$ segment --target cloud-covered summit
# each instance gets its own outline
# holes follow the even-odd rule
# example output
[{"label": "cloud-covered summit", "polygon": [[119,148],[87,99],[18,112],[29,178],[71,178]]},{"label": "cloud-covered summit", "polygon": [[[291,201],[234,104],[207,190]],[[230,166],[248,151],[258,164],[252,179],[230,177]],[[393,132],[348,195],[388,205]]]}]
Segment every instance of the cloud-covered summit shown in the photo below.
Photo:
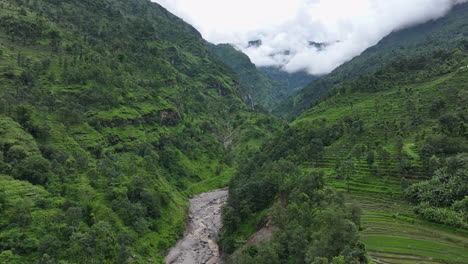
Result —
[{"label": "cloud-covered summit", "polygon": [[[366,49],[376,44],[384,37],[393,31],[441,17],[457,4],[467,2],[468,0],[308,0],[180,0],[152,0],[161,4],[196,27],[207,40],[216,43],[231,43],[248,55],[257,66],[278,66],[289,72],[305,70],[311,74],[318,75],[329,73],[337,67],[361,53]],[[250,41],[261,40],[261,45],[249,45]]]}]

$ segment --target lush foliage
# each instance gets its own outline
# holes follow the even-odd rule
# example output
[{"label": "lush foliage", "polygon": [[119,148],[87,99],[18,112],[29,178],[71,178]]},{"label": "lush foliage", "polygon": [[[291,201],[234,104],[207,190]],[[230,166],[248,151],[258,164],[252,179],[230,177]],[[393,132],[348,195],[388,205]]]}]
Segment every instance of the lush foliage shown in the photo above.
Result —
[{"label": "lush foliage", "polygon": [[240,88],[244,102],[253,108],[259,106],[271,111],[278,102],[285,100],[294,94],[298,90],[308,84],[317,77],[311,76],[304,72],[292,73],[285,72],[278,68],[272,67],[262,67],[258,68],[250,61],[249,57],[228,44],[220,44],[218,45],[210,45],[210,49],[218,58],[229,66],[239,75],[240,83]]},{"label": "lush foliage", "polygon": [[[397,255],[415,254],[423,260],[427,255],[440,261],[461,261],[460,255],[466,242],[466,233],[460,230],[450,231],[450,235],[457,237],[455,244],[437,234],[447,231],[442,227],[435,226],[421,219],[461,227],[466,227],[466,212],[464,208],[466,189],[466,169],[461,165],[464,155],[450,157],[467,151],[466,124],[466,92],[468,56],[467,41],[461,41],[453,50],[440,51],[414,58],[396,58],[386,66],[373,73],[334,85],[331,97],[322,99],[320,103],[304,112],[293,122],[271,140],[265,143],[258,153],[245,157],[253,162],[243,162],[230,184],[230,198],[225,211],[226,232],[221,244],[227,250],[239,248],[233,256],[233,262],[249,263],[262,262],[264,258],[276,259],[278,263],[340,263],[339,255],[352,263],[347,257],[344,245],[332,255],[318,253],[307,259],[306,253],[315,239],[310,230],[327,233],[331,231],[314,225],[314,219],[320,219],[323,212],[318,201],[305,210],[287,211],[282,218],[277,216],[291,207],[301,207],[297,200],[309,200],[310,194],[296,196],[295,190],[308,185],[301,177],[312,180],[318,168],[325,172],[324,178],[328,186],[344,191],[347,199],[358,200],[368,208],[366,224],[379,226],[363,231],[365,238],[361,238],[375,258],[392,260],[392,256],[378,253],[382,251]],[[241,247],[260,228],[259,235],[269,226],[274,226],[277,232],[263,245]],[[403,200],[403,189],[407,189],[408,196],[413,195],[421,199],[415,210],[419,217],[413,213]],[[429,242],[420,237],[411,237],[418,226],[435,233]],[[285,240],[297,242],[303,258],[298,258],[292,247],[281,243]],[[439,242],[451,244],[447,248],[459,253],[444,254],[445,248],[438,251]],[[293,226],[304,217],[301,213],[314,211],[308,222]],[[443,161],[449,157],[447,163],[458,167],[448,174]],[[333,211],[343,219],[348,219],[339,212],[349,210],[339,206]],[[435,170],[437,177],[429,182],[417,182],[429,178]],[[346,239],[348,247],[358,250],[358,245]],[[412,247],[410,251],[398,250],[395,245]],[[442,207],[432,204],[439,199],[446,201]],[[425,253],[425,247],[432,247],[436,253]],[[395,229],[387,229],[388,222],[395,222]],[[395,234],[413,239],[401,241]],[[380,214],[386,215],[381,221]]]},{"label": "lush foliage", "polygon": [[[0,263],[133,263],[162,262],[162,256],[184,230],[188,196],[194,193],[230,184],[230,197],[224,212],[225,233],[220,244],[226,252],[234,252],[231,261],[235,263],[367,263],[366,246],[376,252],[385,241],[396,254],[405,254],[408,248],[437,262],[459,261],[465,249],[467,160],[467,122],[468,44],[459,40],[466,35],[466,5],[461,5],[446,18],[391,35],[376,47],[298,94],[294,100],[298,109],[304,109],[321,94],[330,93],[290,124],[279,128],[278,120],[253,105],[249,93],[262,105],[269,106],[282,95],[280,76],[273,78],[274,72],[259,74],[250,62],[229,46],[210,47],[195,29],[157,5],[146,0],[79,1],[75,0],[0,0]],[[448,231],[433,242],[410,241],[409,247],[397,247],[393,234],[380,237],[370,231],[369,237],[361,237],[359,231],[368,232],[360,217],[360,210],[349,202],[350,198],[393,200],[396,208],[402,204],[400,182],[407,197],[416,202],[415,211],[428,220],[463,228]],[[379,210],[393,217],[385,225],[398,221],[412,221],[433,232],[447,227],[429,226],[422,218],[385,207]],[[253,233],[265,227],[274,234],[262,244],[243,246]],[[233,71],[216,58],[212,53],[235,66]],[[225,49],[219,55],[215,48]],[[415,243],[423,248],[410,247]]]},{"label": "lush foliage", "polygon": [[437,164],[440,168],[436,169],[433,178],[429,180],[420,182],[410,186],[405,190],[405,195],[410,201],[420,203],[416,208],[416,212],[420,214],[424,217],[432,221],[468,229],[468,157],[466,153],[445,159],[445,165]]},{"label": "lush foliage", "polygon": [[[313,171],[309,174],[304,174],[290,162],[283,160],[272,163],[266,163],[243,179],[238,175],[233,180],[230,187],[230,196],[228,204],[224,209],[223,219],[226,229],[221,245],[225,251],[232,252],[238,244],[239,236],[236,232],[243,222],[254,214],[274,205],[268,214],[268,225],[274,225],[273,238],[257,246],[244,247],[241,252],[233,255],[229,262],[236,263],[312,263],[319,260],[334,263],[341,259],[347,263],[368,263],[365,246],[359,241],[360,211],[358,207],[345,205],[343,197],[329,189],[324,188],[323,171]],[[248,172],[246,167],[241,173]]]},{"label": "lush foliage", "polygon": [[188,195],[225,185],[231,175],[236,158],[240,152],[255,148],[276,129],[278,121],[262,112],[249,110],[242,102],[236,74],[212,55],[196,30],[158,5],[145,0],[130,1],[122,0],[105,1],[47,0],[34,1],[8,0],[0,3],[0,263],[134,263],[161,262],[164,253],[182,233],[185,222]]},{"label": "lush foliage", "polygon": [[[292,127],[300,131],[315,128],[325,129],[334,127],[333,131],[338,131],[334,141],[325,145],[321,157],[302,163],[304,168],[313,167],[323,169],[326,173],[326,181],[329,185],[347,192],[347,196],[363,205],[365,221],[369,228],[363,231],[364,240],[373,257],[392,262],[393,256],[378,252],[391,252],[397,255],[415,254],[424,259],[426,247],[431,247],[436,254],[431,255],[439,261],[462,261],[459,256],[444,253],[446,249],[439,249],[440,242],[450,246],[451,251],[461,253],[467,242],[465,231],[434,225],[428,221],[466,228],[465,214],[460,208],[462,202],[457,202],[457,212],[452,205],[453,200],[441,206],[426,202],[448,198],[442,194],[457,195],[457,201],[463,200],[466,192],[466,177],[457,177],[445,171],[449,162],[464,157],[457,154],[468,152],[466,132],[466,94],[468,80],[465,67],[468,63],[466,41],[461,41],[454,49],[414,58],[397,58],[376,73],[335,85],[332,97],[323,99],[320,103],[303,113],[292,123]],[[424,190],[424,200],[419,201],[409,194],[410,201],[418,203],[413,207],[404,201],[404,190]],[[411,247],[412,251],[405,251],[394,246],[399,243]],[[427,184],[418,182],[432,177],[435,171],[437,179]],[[430,63],[428,68],[424,63],[416,67],[418,60]],[[455,236],[455,240],[448,238],[449,234]]]},{"label": "lush foliage", "polygon": [[260,106],[266,109],[271,109],[275,103],[283,98],[286,88],[279,83],[271,79],[259,72],[255,66],[250,60],[248,56],[237,50],[229,44],[220,44],[218,45],[210,45],[211,51],[222,61],[228,65],[239,75],[240,83],[240,87],[242,94],[243,101],[252,108]]},{"label": "lush foliage", "polygon": [[245,159],[230,183],[230,196],[223,212],[223,221],[226,229],[220,244],[225,251],[231,252],[241,245],[245,235],[251,235],[242,230],[257,214],[264,215],[257,224],[273,225],[276,229],[271,240],[261,245],[244,248],[241,253],[234,254],[230,262],[235,263],[310,263],[318,261],[337,263],[340,259],[346,263],[368,263],[365,247],[359,240],[360,212],[357,207],[345,205],[343,197],[330,189],[324,187],[324,175],[322,171],[303,172],[297,165],[308,160],[319,158],[324,147],[335,139],[335,135],[329,129],[313,128],[301,130],[294,128],[286,128],[284,132],[265,144],[260,151]]}]

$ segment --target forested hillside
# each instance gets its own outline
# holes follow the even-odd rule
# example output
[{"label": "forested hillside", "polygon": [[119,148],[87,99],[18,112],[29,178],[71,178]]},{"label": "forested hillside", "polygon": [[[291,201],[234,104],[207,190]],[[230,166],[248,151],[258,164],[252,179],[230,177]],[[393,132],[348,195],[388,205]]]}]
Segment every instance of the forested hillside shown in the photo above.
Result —
[{"label": "forested hillside", "polygon": [[[233,256],[232,263],[362,263],[362,241],[366,246],[372,259],[379,263],[468,263],[466,248],[468,244],[467,169],[468,135],[467,131],[468,53],[468,40],[463,40],[454,48],[412,58],[396,58],[375,73],[361,76],[334,86],[330,96],[303,113],[282,132],[263,146],[235,175],[230,184],[230,195],[224,216],[227,227],[222,243],[230,251],[242,247]],[[241,247],[259,228],[273,233],[271,237],[263,235],[269,242]],[[342,191],[345,197],[341,200],[327,197],[333,191]],[[363,209],[363,219],[353,218],[360,213],[356,205]],[[360,240],[355,236],[360,229]]]},{"label": "forested hillside", "polygon": [[248,56],[237,50],[232,46],[228,44],[223,44],[215,45],[209,44],[210,49],[218,58],[229,66],[239,75],[240,83],[240,88],[244,102],[252,107],[259,106],[271,111],[281,102],[287,100],[299,90],[317,78],[304,72],[290,73],[283,71],[279,68],[275,67],[257,67],[251,61]]},{"label": "forested hillside", "polygon": [[164,253],[183,232],[188,198],[191,194],[222,186],[229,180],[238,152],[255,148],[276,129],[277,120],[260,112],[254,112],[244,105],[240,96],[238,76],[209,52],[205,42],[196,30],[158,5],[145,0],[95,0],[91,1],[71,0],[0,0],[0,263],[160,263]]},{"label": "forested hillside", "polygon": [[[284,71],[280,68],[271,66],[272,67],[267,67],[261,66],[263,67],[258,67],[258,71],[269,77],[274,80],[279,82],[286,88],[285,90],[288,97],[290,97],[306,86],[310,84],[315,80],[320,77],[311,75],[305,71],[301,71],[290,73]],[[283,101],[288,98],[284,98]]]},{"label": "forested hillside", "polygon": [[240,88],[244,102],[252,107],[259,106],[268,110],[273,110],[279,103],[288,99],[297,91],[317,78],[304,72],[292,73],[285,72],[278,68],[272,67],[256,67],[250,60],[248,56],[237,50],[232,46],[228,44],[223,44],[215,45],[209,44],[210,49],[218,58],[229,66],[239,75],[240,83]]},{"label": "forested hillside", "polygon": [[228,44],[224,44],[214,45],[210,44],[209,46],[214,55],[233,69],[239,75],[240,81],[240,88],[242,95],[243,101],[252,108],[259,106],[271,110],[276,103],[287,98],[287,87],[281,83],[276,81],[261,73],[251,61],[248,56],[237,50],[232,46]]},{"label": "forested hillside", "polygon": [[459,41],[467,37],[468,27],[468,3],[458,5],[448,14],[440,19],[394,32],[383,39],[376,45],[368,49],[360,55],[339,67],[331,73],[301,89],[295,96],[290,99],[285,101],[272,112],[277,115],[289,119],[298,115],[303,111],[307,109],[319,99],[328,93],[333,86],[347,80],[354,79],[364,74],[369,74],[377,71],[396,58],[415,57],[427,55],[441,49],[451,49],[455,47]]},{"label": "forested hillside", "polygon": [[[219,243],[228,263],[283,264],[447,263],[466,264],[468,241],[468,174],[468,39],[467,4],[458,5],[447,17],[395,33],[333,73],[312,83],[275,111],[278,115],[295,119],[292,123],[279,120],[268,112],[280,99],[285,98],[307,78],[300,73],[285,78],[274,69],[256,69],[247,57],[228,45],[211,46],[195,29],[160,6],[147,0],[0,0],[0,264],[163,263],[163,256],[183,233],[188,215],[188,201],[191,195],[229,185],[229,199],[223,210],[223,234]],[[220,201],[214,214],[219,218]]]}]

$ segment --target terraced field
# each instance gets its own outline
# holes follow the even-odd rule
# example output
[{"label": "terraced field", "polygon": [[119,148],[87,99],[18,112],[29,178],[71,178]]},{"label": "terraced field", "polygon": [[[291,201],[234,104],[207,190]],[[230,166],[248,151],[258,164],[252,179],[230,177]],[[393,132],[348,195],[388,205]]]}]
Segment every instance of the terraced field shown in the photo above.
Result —
[{"label": "terraced field", "polygon": [[[468,80],[468,73],[461,70],[436,77],[431,80],[377,93],[362,93],[337,96],[311,109],[295,121],[292,125],[303,126],[316,124],[329,125],[342,122],[342,118],[347,116],[364,122],[364,133],[359,137],[344,136],[330,146],[326,147],[320,159],[302,165],[306,168],[317,168],[326,171],[328,186],[343,191],[349,202],[358,203],[363,210],[363,223],[362,240],[366,243],[370,255],[375,262],[384,264],[391,263],[453,263],[457,264],[468,263],[468,231],[428,222],[415,214],[412,209],[412,205],[402,198],[402,185],[416,182],[431,177],[423,168],[418,152],[418,138],[431,133],[437,124],[437,119],[427,117],[429,102],[435,98],[443,98],[448,102],[453,102],[452,87],[465,87]],[[405,129],[395,120],[408,120],[410,115],[406,106],[414,103],[424,120],[417,129]],[[348,181],[336,179],[335,169],[338,161],[352,159],[354,163],[354,176]],[[373,166],[369,166],[366,159],[367,150],[358,157],[353,154],[353,147],[359,144],[375,151]],[[402,172],[399,168],[400,164],[399,155],[404,156],[412,166],[404,175],[406,181],[402,181]],[[384,148],[388,153],[388,157],[383,159],[376,148]],[[397,149],[398,133],[401,140],[401,155]],[[447,104],[446,111],[453,111],[455,104]]]},{"label": "terraced field", "polygon": [[[428,222],[414,214],[409,203],[403,200],[399,179],[395,177],[372,175],[367,167],[361,162],[356,165],[356,178],[348,184],[344,181],[335,179],[332,159],[326,153],[324,158],[315,165],[327,172],[327,184],[338,190],[342,190],[350,203],[358,203],[363,210],[362,224],[364,228],[362,232],[362,239],[365,243],[374,262],[383,264],[438,263],[446,263],[461,264],[468,263],[468,231]],[[393,169],[389,168],[383,169],[390,173]]]},{"label": "terraced field", "polygon": [[[362,221],[366,228],[362,234],[363,240],[368,247],[371,257],[381,263],[468,263],[468,237],[466,231],[451,229],[425,222],[414,215],[401,200],[389,205],[385,211],[381,209],[386,205],[378,201],[366,201],[359,198],[355,198],[350,195],[351,199],[362,205],[364,212]],[[392,201],[391,196],[388,201]],[[394,213],[391,211],[399,211]]]}]

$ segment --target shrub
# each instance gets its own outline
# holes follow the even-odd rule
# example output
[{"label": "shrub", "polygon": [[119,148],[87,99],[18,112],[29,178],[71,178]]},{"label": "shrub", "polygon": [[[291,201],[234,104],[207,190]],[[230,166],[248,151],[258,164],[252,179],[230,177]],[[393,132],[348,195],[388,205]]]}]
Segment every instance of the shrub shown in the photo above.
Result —
[{"label": "shrub", "polygon": [[46,183],[49,177],[51,169],[51,165],[49,161],[38,155],[34,155],[25,159],[20,162],[13,172],[14,177],[17,179],[28,181],[33,184],[37,184],[42,185]]},{"label": "shrub", "polygon": [[6,155],[7,161],[21,160],[25,158],[30,155],[30,154],[24,146],[19,145],[15,145],[11,147],[8,150]]},{"label": "shrub", "polygon": [[430,221],[442,224],[445,224],[465,229],[468,229],[468,224],[466,215],[458,213],[448,208],[433,207],[428,204],[430,203],[425,202],[418,205],[420,206],[415,207],[415,212],[422,216]]}]

